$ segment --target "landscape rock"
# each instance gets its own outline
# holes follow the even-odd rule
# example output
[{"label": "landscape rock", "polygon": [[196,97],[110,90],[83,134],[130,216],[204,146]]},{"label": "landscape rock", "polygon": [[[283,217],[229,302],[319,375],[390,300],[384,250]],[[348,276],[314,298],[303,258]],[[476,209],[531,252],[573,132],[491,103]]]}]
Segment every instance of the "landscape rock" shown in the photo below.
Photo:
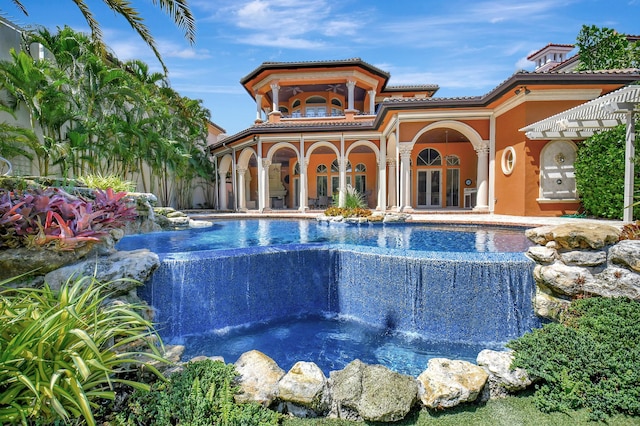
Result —
[{"label": "landscape rock", "polygon": [[92,249],[92,244],[88,244],[72,251],[57,251],[46,249],[17,248],[0,250],[0,280],[4,280],[10,278],[29,273],[36,275],[42,275],[74,262],[86,256]]},{"label": "landscape rock", "polygon": [[497,351],[486,349],[480,352],[477,357],[477,365],[483,368],[489,375],[488,382],[488,386],[490,398],[500,398],[524,389],[531,385],[533,381],[525,370],[521,368],[510,368],[514,358],[512,351]]},{"label": "landscape rock", "polygon": [[482,368],[466,361],[456,360],[451,360],[444,358],[433,358],[428,361],[427,369],[418,376],[418,380],[422,386],[420,390],[420,398],[425,407],[436,409],[452,407],[462,403],[475,401],[482,391],[489,377],[488,373]]},{"label": "landscape rock", "polygon": [[549,288],[553,291],[562,295],[571,296],[575,296],[579,294],[583,294],[587,285],[590,285],[594,278],[590,270],[584,267],[566,265],[559,261],[549,265],[537,265],[534,269],[534,277],[537,283],[542,284]]},{"label": "landscape rock", "polygon": [[583,223],[570,223],[552,226],[545,226],[526,230],[525,235],[532,241],[537,244],[545,246],[549,241],[555,241],[559,248],[570,249],[578,248],[583,249],[589,248],[594,249],[599,249],[612,244],[618,241],[620,234],[620,230],[613,226],[594,223],[587,222]]},{"label": "landscape rock", "polygon": [[101,283],[108,283],[106,290],[116,296],[127,293],[148,280],[154,270],[159,266],[160,262],[158,255],[146,249],[130,251],[119,251],[105,257],[89,257],[79,262],[60,268],[45,275],[45,280],[52,289],[56,290],[72,276],[95,276]]},{"label": "landscape rock", "polygon": [[622,240],[609,250],[609,260],[613,263],[630,269],[636,272],[640,272],[640,240]]},{"label": "landscape rock", "polygon": [[565,265],[575,266],[594,267],[606,264],[607,260],[607,253],[602,250],[593,251],[591,250],[573,250],[571,251],[560,253],[560,258]]},{"label": "landscape rock", "polygon": [[527,251],[527,256],[539,263],[550,263],[556,260],[558,256],[557,250],[548,247],[536,246],[531,246]]},{"label": "landscape rock", "polygon": [[298,417],[314,417],[325,414],[329,407],[329,393],[327,387],[327,379],[322,371],[315,363],[301,361],[296,363],[278,383],[278,399],[283,402],[286,412],[290,413]]},{"label": "landscape rock", "polygon": [[346,366],[343,370],[331,372],[329,382],[332,399],[332,409],[329,417],[347,418],[354,419],[354,412],[361,420],[376,422],[393,422],[403,419],[409,412],[417,400],[418,385],[413,377],[394,372],[381,365],[367,365],[358,360],[354,360]]},{"label": "landscape rock", "polygon": [[536,291],[533,304],[534,304],[534,310],[535,314],[541,317],[554,320],[558,320],[561,313],[567,309],[571,302],[569,300],[554,296],[543,286],[537,285]]},{"label": "landscape rock", "polygon": [[237,403],[255,402],[267,407],[271,405],[278,395],[278,383],[285,374],[284,370],[279,367],[275,361],[260,351],[252,350],[241,355],[235,364],[236,369],[239,374],[239,385],[241,392],[234,397]]}]

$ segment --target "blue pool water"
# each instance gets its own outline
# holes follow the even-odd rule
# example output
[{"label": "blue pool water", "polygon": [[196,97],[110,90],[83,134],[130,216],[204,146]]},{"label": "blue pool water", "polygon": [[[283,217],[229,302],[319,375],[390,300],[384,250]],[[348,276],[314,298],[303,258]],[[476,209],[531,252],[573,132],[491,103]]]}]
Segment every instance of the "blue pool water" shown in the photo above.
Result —
[{"label": "blue pool water", "polygon": [[357,358],[365,362],[385,365],[393,370],[418,376],[432,356],[473,361],[482,348],[500,349],[507,342],[541,325],[531,310],[535,284],[532,277],[533,264],[523,253],[529,245],[522,230],[465,226],[459,227],[412,224],[384,224],[368,225],[318,224],[314,221],[247,220],[217,222],[213,228],[125,237],[116,247],[122,251],[145,247],[160,253],[161,264],[149,283],[139,289],[139,295],[154,307],[160,333],[166,343],[187,345],[184,360],[197,355],[222,355],[227,362],[234,362],[244,352],[255,348],[272,357],[285,371],[297,361],[314,361],[328,374]]},{"label": "blue pool water", "polygon": [[283,220],[258,219],[254,220],[228,220],[215,222],[212,227],[179,231],[173,231],[154,233],[152,238],[147,234],[126,237],[116,246],[121,250],[131,250],[141,248],[148,248],[157,253],[169,253],[227,249],[302,243],[354,244],[359,246],[443,252],[525,252],[532,244],[524,235],[523,229],[466,225],[398,224],[372,224],[358,225],[334,223],[330,224],[307,220]]}]

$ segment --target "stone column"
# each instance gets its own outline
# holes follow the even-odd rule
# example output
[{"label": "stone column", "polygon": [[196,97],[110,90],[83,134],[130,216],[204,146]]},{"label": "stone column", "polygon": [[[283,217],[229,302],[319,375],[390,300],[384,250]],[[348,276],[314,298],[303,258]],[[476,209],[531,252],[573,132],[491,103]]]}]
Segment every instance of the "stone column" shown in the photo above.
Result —
[{"label": "stone column", "polygon": [[386,207],[387,205],[386,200],[387,194],[386,181],[387,177],[386,172],[386,137],[381,134],[379,146],[380,147],[378,160],[377,164],[378,168],[378,177],[377,175],[378,182],[377,201],[376,210],[382,211],[386,211]]},{"label": "stone column", "polygon": [[226,171],[218,171],[220,185],[219,186],[219,210],[226,210],[228,207],[227,195],[226,182]]},{"label": "stone column", "polygon": [[388,200],[387,205],[391,208],[397,207],[396,182],[396,162],[394,158],[387,158],[386,161],[388,168]]},{"label": "stone column", "polygon": [[264,210],[270,210],[271,208],[270,202],[269,187],[269,171],[272,161],[267,159],[262,159],[262,175],[260,179],[261,188],[262,204]]},{"label": "stone column", "polygon": [[272,93],[272,112],[279,112],[279,91],[280,87],[278,83],[279,82],[275,82],[270,85]]},{"label": "stone column", "polygon": [[374,90],[370,90],[368,91],[369,99],[369,114],[374,115],[375,113],[375,101],[376,91]]},{"label": "stone column", "polygon": [[237,174],[237,190],[238,206],[239,210],[246,210],[246,198],[245,175],[248,169],[239,168],[236,170]]},{"label": "stone column", "polygon": [[343,157],[338,159],[339,171],[339,201],[338,203],[339,207],[344,207],[346,204],[346,166],[347,160]]},{"label": "stone column", "polygon": [[309,209],[307,204],[308,200],[308,195],[307,174],[308,162],[303,157],[301,162],[300,160],[300,183],[299,181],[300,189],[300,203],[299,210],[304,212]]},{"label": "stone column", "polygon": [[348,91],[348,110],[352,111],[355,109],[354,106],[354,99],[355,95],[354,91],[356,84],[357,83],[353,80],[347,80],[346,84]]},{"label": "stone column", "polygon": [[263,120],[262,119],[262,103],[263,95],[259,94],[256,94],[256,118],[255,122],[260,124]]},{"label": "stone column", "polygon": [[478,157],[477,174],[477,182],[476,205],[473,210],[476,211],[487,211],[489,207],[488,204],[488,173],[489,167],[488,160],[489,148],[488,143],[484,143],[475,149]]},{"label": "stone column", "polygon": [[410,194],[410,162],[412,147],[411,145],[401,145],[400,148],[401,168],[400,203],[401,211],[409,210],[412,209]]}]

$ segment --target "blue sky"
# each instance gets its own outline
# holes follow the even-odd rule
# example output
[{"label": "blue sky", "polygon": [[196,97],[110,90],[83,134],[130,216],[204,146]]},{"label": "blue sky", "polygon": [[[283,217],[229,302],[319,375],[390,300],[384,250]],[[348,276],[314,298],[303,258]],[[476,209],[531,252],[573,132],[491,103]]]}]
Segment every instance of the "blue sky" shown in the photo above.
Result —
[{"label": "blue sky", "polygon": [[[151,31],[167,66],[172,87],[183,95],[202,100],[212,113],[212,120],[231,134],[251,126],[255,117],[255,103],[238,82],[264,61],[310,61],[343,59],[356,57],[391,73],[390,85],[419,84],[436,84],[441,87],[435,96],[448,97],[483,95],[519,69],[533,70],[526,56],[551,42],[573,44],[582,24],[613,28],[622,33],[639,35],[640,0],[453,0],[443,1],[419,0],[190,0],[189,4],[196,19],[197,41],[191,47],[170,19],[148,0],[136,0],[135,4]],[[79,31],[88,31],[88,27],[72,0],[22,0],[30,15],[25,17],[7,0],[0,9],[4,16],[22,26],[42,25],[52,29],[68,25]],[[121,60],[142,59],[158,72],[162,69],[150,50],[120,17],[116,16],[101,1],[85,0],[102,26],[106,42]]]}]

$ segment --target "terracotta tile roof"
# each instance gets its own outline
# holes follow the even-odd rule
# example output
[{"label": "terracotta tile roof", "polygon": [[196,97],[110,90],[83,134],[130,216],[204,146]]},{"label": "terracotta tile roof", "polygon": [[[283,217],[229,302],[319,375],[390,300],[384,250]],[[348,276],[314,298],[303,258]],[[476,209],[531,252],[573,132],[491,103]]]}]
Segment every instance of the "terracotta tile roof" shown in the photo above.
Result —
[{"label": "terracotta tile roof", "polygon": [[552,43],[548,43],[547,45],[533,53],[528,56],[527,59],[530,59],[549,47],[553,46],[560,47],[568,48],[572,48],[576,47],[572,44],[562,44]]}]

